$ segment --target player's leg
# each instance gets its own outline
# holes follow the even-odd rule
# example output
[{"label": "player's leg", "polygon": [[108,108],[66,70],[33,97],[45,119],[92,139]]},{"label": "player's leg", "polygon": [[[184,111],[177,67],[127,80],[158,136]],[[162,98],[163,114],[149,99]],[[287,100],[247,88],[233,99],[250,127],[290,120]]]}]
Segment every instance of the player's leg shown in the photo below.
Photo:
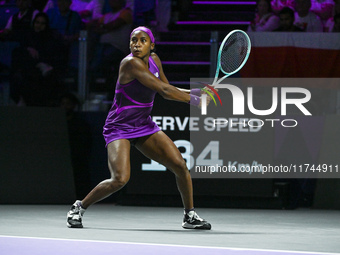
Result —
[{"label": "player's leg", "polygon": [[193,200],[193,191],[191,177],[186,165],[186,163],[178,149],[170,138],[166,134],[161,131],[149,136],[139,138],[136,144],[136,148],[144,154],[145,156],[162,164],[175,174],[177,185],[181,195],[183,204],[186,209],[190,209],[194,207]]},{"label": "player's leg", "polygon": [[160,131],[156,133],[145,137],[139,138],[136,144],[136,148],[144,154],[145,156],[162,164],[168,169],[174,173],[176,178],[177,186],[181,195],[183,204],[185,209],[185,214],[182,226],[185,228],[191,228],[210,229],[211,225],[207,222],[199,217],[194,210],[193,195],[193,190],[191,178],[189,171],[186,165],[186,163],[178,149],[171,139],[164,133],[164,132]]},{"label": "player's leg", "polygon": [[129,181],[130,175],[130,142],[125,139],[121,139],[112,142],[107,146],[108,158],[108,165],[110,172],[110,179],[105,180],[100,183],[82,200],[82,204],[84,208],[86,208],[95,203],[109,196],[122,188]]},{"label": "player's leg", "polygon": [[110,179],[107,179],[101,182],[81,201],[77,200],[71,208],[68,214],[67,221],[68,227],[81,228],[82,226],[82,217],[84,213],[86,208],[95,203],[109,196],[115,192],[121,189],[128,181],[130,177],[130,143],[127,139],[122,139],[111,142],[107,147],[108,155],[108,164],[111,176]]}]

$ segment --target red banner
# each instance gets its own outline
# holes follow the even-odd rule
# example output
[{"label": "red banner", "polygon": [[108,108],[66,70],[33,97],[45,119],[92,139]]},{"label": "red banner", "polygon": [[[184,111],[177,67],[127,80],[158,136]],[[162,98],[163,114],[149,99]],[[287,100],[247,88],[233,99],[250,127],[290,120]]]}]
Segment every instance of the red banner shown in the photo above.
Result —
[{"label": "red banner", "polygon": [[242,77],[271,77],[275,78],[280,77],[316,77],[320,78],[333,77],[340,77],[340,37],[338,33],[274,33],[258,33],[250,33],[252,44],[251,54],[248,61],[241,71]]}]

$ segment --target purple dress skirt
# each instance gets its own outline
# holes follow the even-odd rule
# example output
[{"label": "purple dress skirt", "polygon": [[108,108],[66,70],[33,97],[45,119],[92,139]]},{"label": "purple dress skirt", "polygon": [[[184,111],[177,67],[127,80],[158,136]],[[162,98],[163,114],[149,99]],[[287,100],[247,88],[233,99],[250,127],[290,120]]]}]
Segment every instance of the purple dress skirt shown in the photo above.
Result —
[{"label": "purple dress skirt", "polygon": [[[156,92],[146,87],[137,80],[134,80],[126,84],[121,84],[117,81],[114,100],[105,122],[103,129],[103,134],[106,144],[106,146],[114,140],[123,139],[131,139],[146,136],[160,131],[160,129],[155,122],[153,122],[150,115],[151,113]],[[149,69],[158,79],[159,75],[159,69],[150,55],[149,60]]]}]

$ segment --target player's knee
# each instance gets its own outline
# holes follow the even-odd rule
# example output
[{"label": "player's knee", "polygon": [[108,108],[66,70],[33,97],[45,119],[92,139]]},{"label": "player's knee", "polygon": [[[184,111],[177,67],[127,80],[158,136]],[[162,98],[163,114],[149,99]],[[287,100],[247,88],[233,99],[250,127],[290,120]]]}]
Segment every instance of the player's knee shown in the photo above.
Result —
[{"label": "player's knee", "polygon": [[176,174],[177,175],[185,175],[189,173],[186,163],[186,162],[183,158],[179,158],[175,160],[174,161],[174,171]]},{"label": "player's knee", "polygon": [[117,175],[113,178],[113,182],[112,180],[111,185],[113,189],[117,189],[118,187],[118,189],[122,188],[128,183],[130,176],[128,175]]},{"label": "player's knee", "polygon": [[116,180],[117,184],[121,187],[125,186],[128,182],[130,178],[130,176],[128,175],[121,175],[117,177]]}]

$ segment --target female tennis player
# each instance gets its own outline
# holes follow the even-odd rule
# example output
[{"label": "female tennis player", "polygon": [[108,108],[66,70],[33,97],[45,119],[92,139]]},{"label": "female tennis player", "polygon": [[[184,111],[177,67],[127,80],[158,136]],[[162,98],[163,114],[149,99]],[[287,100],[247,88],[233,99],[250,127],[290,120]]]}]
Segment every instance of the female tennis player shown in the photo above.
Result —
[{"label": "female tennis player", "polygon": [[85,211],[89,206],[109,196],[123,187],[128,181],[130,177],[130,146],[133,145],[147,157],[164,165],[175,174],[177,184],[184,207],[184,215],[182,227],[190,229],[211,229],[211,224],[199,217],[194,210],[192,180],[185,161],[178,149],[172,141],[152,120],[150,116],[155,95],[157,92],[165,99],[188,103],[200,107],[200,92],[194,91],[179,89],[170,85],[163,71],[160,59],[156,54],[151,52],[155,46],[155,40],[151,30],[145,27],[138,27],[131,32],[130,39],[130,54],[121,61],[113,104],[109,112],[103,129],[103,133],[106,143],[108,154],[108,162],[111,178],[103,181],[96,186],[82,201],[78,200],[73,204],[67,215],[67,226],[73,228],[82,228],[82,218]]}]

